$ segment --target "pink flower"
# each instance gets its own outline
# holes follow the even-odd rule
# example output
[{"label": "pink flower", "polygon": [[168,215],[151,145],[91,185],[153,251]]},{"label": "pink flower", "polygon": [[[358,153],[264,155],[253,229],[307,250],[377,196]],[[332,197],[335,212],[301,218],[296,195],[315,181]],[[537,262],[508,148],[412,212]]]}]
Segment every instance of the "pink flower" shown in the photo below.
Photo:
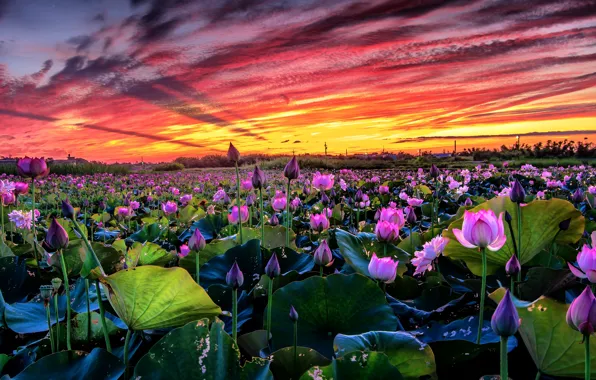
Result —
[{"label": "pink flower", "polygon": [[25,229],[29,230],[32,226],[32,215],[31,211],[25,211],[15,210],[8,214],[9,221],[15,223],[16,227],[20,229]]},{"label": "pink flower", "polygon": [[453,233],[460,244],[467,248],[487,248],[492,251],[497,251],[502,248],[506,241],[506,236],[504,231],[503,218],[503,212],[497,218],[493,210],[480,210],[476,213],[466,210],[464,214],[464,218],[462,230],[457,229],[453,229]]},{"label": "pink flower", "polygon": [[389,194],[389,186],[380,185],[378,190],[379,194],[385,195],[383,194]]},{"label": "pink flower", "polygon": [[[231,211],[228,215],[228,220],[230,224],[238,224],[239,218],[238,212],[238,208],[237,206],[233,206]],[[240,207],[240,216],[242,223],[246,223],[248,220],[249,215],[248,208],[246,205],[244,205]]]},{"label": "pink flower", "polygon": [[376,224],[375,231],[376,237],[379,242],[390,243],[397,241],[399,238],[399,225],[395,224],[388,221],[380,221]]},{"label": "pink flower", "polygon": [[325,215],[323,214],[311,214],[310,217],[310,225],[313,230],[319,232],[321,232],[328,229],[329,227],[329,221]]},{"label": "pink flower", "polygon": [[385,221],[390,222],[398,226],[398,230],[402,228],[405,224],[405,218],[402,209],[386,208],[382,208],[380,212],[379,221]]},{"label": "pink flower", "polygon": [[187,205],[192,199],[192,195],[190,194],[185,194],[180,198],[180,202],[184,205]]},{"label": "pink flower", "polygon": [[387,283],[392,283],[395,279],[398,265],[398,261],[393,261],[392,257],[387,257],[379,259],[374,252],[373,255],[370,262],[369,261],[368,270],[370,275],[373,279]]},{"label": "pink flower", "polygon": [[117,216],[124,218],[130,217],[132,214],[132,209],[128,207],[122,206],[116,209]]},{"label": "pink flower", "polygon": [[[575,276],[582,279],[587,278],[591,283],[596,283],[596,248],[593,247],[591,248],[585,243],[581,250],[577,256],[577,262],[579,269],[570,263],[568,263],[569,268]],[[592,237],[595,238],[594,233]],[[594,245],[594,242],[591,243]]]},{"label": "pink flower", "polygon": [[334,183],[334,175],[330,174],[326,174],[324,175],[317,171],[314,176],[313,181],[312,180],[313,186],[321,191],[329,190],[333,187]]},{"label": "pink flower", "polygon": [[241,181],[241,189],[245,191],[248,191],[252,189],[252,181],[251,179],[248,179]]},{"label": "pink flower", "polygon": [[423,201],[422,199],[414,198],[408,198],[407,202],[409,206],[416,207],[418,207],[422,205]]},{"label": "pink flower", "polygon": [[181,245],[180,247],[180,251],[178,255],[180,257],[185,257],[189,254],[190,250],[188,246],[186,245]]},{"label": "pink flower", "polygon": [[139,209],[140,205],[141,204],[137,201],[131,201],[130,204],[130,208],[131,206],[132,210],[136,210]]},{"label": "pink flower", "polygon": [[403,200],[407,201],[409,197],[406,193],[402,191],[403,192],[400,192],[399,197],[402,201]]},{"label": "pink flower", "polygon": [[177,212],[177,205],[176,203],[171,201],[167,201],[164,205],[164,203],[162,203],[162,211],[167,215],[169,215]]},{"label": "pink flower", "polygon": [[277,190],[274,197],[271,202],[271,205],[274,210],[278,212],[282,211],[286,208],[286,204],[287,200],[285,194],[281,191]]},{"label": "pink flower", "polygon": [[347,189],[347,185],[344,179],[340,179],[340,188],[344,191],[348,190]]},{"label": "pink flower", "polygon": [[412,259],[411,262],[416,268],[414,275],[418,275],[431,270],[433,261],[442,253],[445,247],[449,241],[449,239],[441,236],[437,236],[430,240],[432,241],[426,242],[423,246],[423,250],[415,252],[415,258]]},{"label": "pink flower", "polygon": [[290,206],[290,207],[292,211],[296,211],[297,209],[301,207],[302,204],[300,198],[298,197],[296,197],[291,201]]}]

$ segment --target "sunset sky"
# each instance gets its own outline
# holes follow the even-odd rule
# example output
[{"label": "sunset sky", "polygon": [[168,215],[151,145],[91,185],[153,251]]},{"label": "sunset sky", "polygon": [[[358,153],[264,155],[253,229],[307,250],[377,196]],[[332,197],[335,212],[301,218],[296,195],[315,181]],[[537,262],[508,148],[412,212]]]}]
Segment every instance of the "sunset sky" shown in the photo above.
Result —
[{"label": "sunset sky", "polygon": [[232,0],[210,1],[168,0],[0,0],[0,155],[64,158],[67,154],[102,161],[166,161],[181,156],[195,156],[224,151],[231,140],[242,153],[323,153],[325,141],[331,154],[388,151],[450,150],[456,137],[459,149],[515,143],[516,134],[526,143],[566,138],[596,142],[596,0],[580,1],[461,0],[457,1],[421,0]]}]

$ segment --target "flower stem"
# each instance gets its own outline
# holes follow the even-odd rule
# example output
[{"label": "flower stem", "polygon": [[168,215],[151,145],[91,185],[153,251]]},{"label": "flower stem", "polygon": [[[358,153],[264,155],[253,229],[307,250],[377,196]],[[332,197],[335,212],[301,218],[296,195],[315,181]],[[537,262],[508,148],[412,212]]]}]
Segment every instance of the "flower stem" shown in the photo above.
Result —
[{"label": "flower stem", "polygon": [[129,353],[128,354],[129,348],[129,344],[132,331],[133,330],[129,329],[128,328],[125,340],[124,349],[123,356],[124,354],[125,374],[125,379],[129,379],[129,357],[128,359]]},{"label": "flower stem", "polygon": [[68,275],[66,264],[64,257],[63,251],[58,251],[57,253],[60,257],[61,264],[64,280],[64,284],[66,295],[66,301],[67,323],[67,338],[66,342],[67,346],[67,350],[71,350],[71,316],[70,299],[70,295]]},{"label": "flower stem", "polygon": [[195,254],[195,258],[196,274],[195,279],[196,277],[196,283],[199,284],[200,276],[199,278],[200,272],[200,260],[199,251],[196,251]]},{"label": "flower stem", "polygon": [[585,347],[585,380],[590,380],[591,376],[591,367],[590,346],[590,335],[585,335],[584,343]]},{"label": "flower stem", "polygon": [[242,220],[240,206],[240,182],[239,175],[238,162],[236,161],[235,165],[237,185],[237,200],[238,222],[238,228],[240,239],[240,243],[243,244],[243,243]]},{"label": "flower stem", "polygon": [[291,181],[289,178],[288,181],[287,187],[286,204],[286,247],[290,247],[290,231],[292,224],[290,214],[290,191]]},{"label": "flower stem", "polygon": [[51,321],[50,310],[49,304],[45,306],[47,319],[47,322],[49,330],[51,346],[51,349],[52,353],[55,353],[55,343],[54,334],[53,334]]},{"label": "flower stem", "polygon": [[74,217],[70,219],[73,223],[74,226],[77,231],[81,236],[83,241],[84,241],[86,247],[89,252],[93,257],[99,268],[100,272],[102,276],[106,276],[106,274],[103,268],[99,259],[91,245],[86,235]]},{"label": "flower stem", "polygon": [[99,280],[96,280],[96,285],[100,314],[100,318],[102,325],[102,330],[103,332],[106,345],[106,350],[110,353],[112,352],[110,340],[108,332],[107,327],[105,316],[105,311],[101,294],[101,289]]},{"label": "flower stem", "polygon": [[271,327],[272,309],[272,305],[273,283],[273,278],[269,278],[268,293],[267,314],[267,340],[270,341],[271,339]]},{"label": "flower stem", "polygon": [[294,349],[294,358],[293,365],[294,373],[296,373],[297,363],[298,354],[297,351],[297,340],[298,332],[297,325],[297,321],[294,321],[294,341],[293,345]]},{"label": "flower stem", "polygon": [[2,234],[1,232],[2,242],[6,241],[5,240],[5,232],[4,213],[4,205],[2,201],[0,201],[1,213],[1,221],[2,225],[1,226]]},{"label": "flower stem", "polygon": [[37,269],[37,273],[39,277],[41,276],[37,249],[37,241],[35,210],[35,179],[32,179],[32,187],[31,185],[32,193],[32,224],[33,240],[34,256],[35,262]]},{"label": "flower stem", "polygon": [[323,266],[321,266],[323,265],[319,266],[319,273],[320,277],[323,277]]},{"label": "flower stem", "polygon": [[55,342],[56,346],[56,353],[60,350],[59,346],[60,338],[60,324],[59,319],[58,298],[58,294],[54,295],[54,304],[56,323],[56,338]]},{"label": "flower stem", "polygon": [[263,201],[262,188],[259,188],[260,208],[260,213],[259,211],[260,216],[261,232],[261,244],[263,247],[264,243],[264,213],[263,215],[264,210],[263,205]]},{"label": "flower stem", "polygon": [[236,344],[237,342],[237,317],[238,319],[237,310],[237,289],[233,289],[232,295],[233,297],[232,308],[233,306],[232,315],[232,327],[233,339]]},{"label": "flower stem", "polygon": [[507,345],[508,337],[506,336],[501,336],[500,341],[500,379],[503,380],[508,380],[508,360],[507,356],[508,354],[507,349]]},{"label": "flower stem", "polygon": [[481,248],[482,262],[482,281],[480,297],[480,305],[479,316],[477,337],[476,344],[480,344],[483,325],[484,311],[485,298],[486,288],[486,268],[487,264],[486,252],[486,248]]},{"label": "flower stem", "polygon": [[538,370],[535,378],[535,380],[539,380],[541,377],[541,372],[539,371]]},{"label": "flower stem", "polygon": [[[522,236],[522,223],[521,206],[518,202],[517,206],[517,210],[518,230],[518,248],[517,252],[518,256],[518,260],[521,265],[521,258],[522,248],[521,244]],[[520,270],[517,275],[517,281],[521,283],[521,270]]]},{"label": "flower stem", "polygon": [[90,342],[91,338],[91,314],[90,307],[89,286],[89,279],[86,278],[85,281],[86,300],[87,312],[87,342]]}]

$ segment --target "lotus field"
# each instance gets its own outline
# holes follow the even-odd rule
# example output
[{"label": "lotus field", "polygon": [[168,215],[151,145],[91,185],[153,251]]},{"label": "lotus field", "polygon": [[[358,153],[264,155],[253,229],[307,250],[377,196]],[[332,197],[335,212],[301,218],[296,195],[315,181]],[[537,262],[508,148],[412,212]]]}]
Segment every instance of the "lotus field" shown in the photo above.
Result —
[{"label": "lotus field", "polygon": [[[588,166],[538,168],[480,165],[474,168],[452,170],[436,167],[407,171],[303,171],[294,156],[282,171],[262,171],[259,167],[152,174],[60,176],[50,173],[44,159],[26,158],[17,162],[19,176],[1,175],[0,304],[0,379],[478,379],[482,378],[543,379],[596,378],[596,339],[590,339],[596,327],[596,300],[592,289],[596,279],[596,170]],[[240,153],[230,144],[228,158],[237,164]]]}]

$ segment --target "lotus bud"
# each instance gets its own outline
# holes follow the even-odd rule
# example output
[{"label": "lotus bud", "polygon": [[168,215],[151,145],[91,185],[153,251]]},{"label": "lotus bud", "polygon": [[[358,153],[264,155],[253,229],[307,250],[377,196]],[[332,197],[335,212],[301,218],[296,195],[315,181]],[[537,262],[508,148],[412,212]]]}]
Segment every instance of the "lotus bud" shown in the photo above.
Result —
[{"label": "lotus bud", "polygon": [[505,211],[504,217],[506,222],[509,224],[512,222],[512,218],[511,214],[507,211]]},{"label": "lotus bud", "polygon": [[313,230],[319,233],[328,229],[330,225],[329,221],[325,214],[321,213],[322,214],[311,214],[310,217],[310,225]]},{"label": "lotus bud", "polygon": [[357,202],[361,202],[363,199],[363,193],[360,189],[355,193],[354,198],[354,200]]},{"label": "lotus bud", "polygon": [[314,260],[316,265],[323,266],[330,266],[333,262],[333,256],[331,251],[328,245],[327,240],[322,240],[322,241],[317,249],[314,254]]},{"label": "lotus bud", "polygon": [[240,153],[234,146],[230,141],[229,148],[227,154],[228,159],[233,162],[238,162],[240,158]]},{"label": "lotus bud", "polygon": [[575,191],[572,195],[571,199],[573,203],[581,203],[584,199],[584,194],[582,190],[582,189],[579,188],[575,190]]},{"label": "lotus bud", "polygon": [[327,206],[328,205],[330,201],[328,197],[325,193],[322,193],[321,198],[321,203],[325,206]]},{"label": "lotus bud", "polygon": [[7,192],[3,194],[2,193],[2,198],[1,200],[3,205],[6,206],[14,203],[15,201],[15,196],[13,192]]},{"label": "lotus bud", "polygon": [[519,180],[516,180],[513,185],[511,189],[510,196],[510,198],[512,202],[520,204],[524,202],[525,198],[525,191]]},{"label": "lotus bud", "polygon": [[54,217],[47,232],[45,240],[48,245],[51,249],[56,250],[63,249],[67,247],[69,242],[69,238],[67,233],[65,229],[57,222]]},{"label": "lotus bud", "polygon": [[436,166],[435,164],[432,164],[429,172],[431,177],[435,179],[440,175],[440,171]]},{"label": "lotus bud", "polygon": [[261,189],[265,187],[266,187],[266,176],[263,170],[262,170],[257,166],[255,166],[253,173],[252,180],[251,178],[253,188],[257,189]]},{"label": "lotus bud", "polygon": [[279,220],[276,214],[273,214],[269,221],[269,223],[271,226],[275,226],[279,225]]},{"label": "lotus bud", "polygon": [[467,198],[464,203],[464,206],[468,207],[473,206],[473,202],[472,202],[471,198]]},{"label": "lotus bud", "polygon": [[284,176],[289,180],[293,180],[298,178],[300,174],[300,169],[298,163],[298,162],[295,156],[293,156],[291,160],[287,163],[284,169]]},{"label": "lotus bud", "polygon": [[566,317],[567,324],[573,329],[580,332],[584,335],[591,335],[594,331],[594,326],[596,326],[596,299],[591,289],[588,285],[583,292],[571,303],[567,312]]},{"label": "lotus bud", "polygon": [[206,244],[206,241],[204,237],[198,228],[196,228],[190,238],[188,244],[189,249],[196,252],[200,251],[205,248]]},{"label": "lotus bud", "polygon": [[495,252],[501,249],[506,242],[506,236],[504,231],[503,218],[503,212],[497,217],[493,210],[480,210],[474,213],[466,210],[464,214],[464,219],[461,230],[453,228],[453,233],[460,244],[467,248],[487,248],[491,251]]},{"label": "lotus bud", "polygon": [[49,168],[44,158],[32,158],[26,157],[17,161],[17,171],[19,175],[23,177],[33,178],[43,177],[49,174]]},{"label": "lotus bud", "polygon": [[265,268],[265,274],[271,279],[272,279],[279,276],[281,271],[279,262],[275,253],[273,253],[267,264]]},{"label": "lotus bud", "polygon": [[520,325],[520,319],[509,290],[506,290],[505,295],[497,307],[491,319],[491,326],[496,335],[507,337],[515,335]]},{"label": "lotus bud", "polygon": [[369,261],[368,269],[370,276],[375,280],[387,283],[392,283],[396,277],[396,273],[398,265],[398,261],[394,261],[391,257],[387,257],[379,259],[374,252],[373,255],[370,262]]},{"label": "lotus bud", "polygon": [[230,270],[227,274],[226,277],[226,284],[234,289],[237,289],[242,286],[244,282],[244,278],[243,274],[238,265],[235,261],[234,263]]},{"label": "lotus bud", "polygon": [[516,256],[517,255],[512,255],[510,259],[507,262],[505,266],[506,273],[510,276],[514,276],[518,274],[521,270],[521,266],[519,261]]},{"label": "lotus bud", "polygon": [[29,187],[28,183],[22,182],[16,182],[15,185],[15,195],[26,194],[29,192]]},{"label": "lotus bud", "polygon": [[414,208],[410,206],[406,208],[406,212],[407,216],[406,215],[406,220],[409,224],[411,226],[415,225],[417,221],[417,219]]},{"label": "lotus bud", "polygon": [[62,210],[62,214],[65,218],[69,219],[73,219],[74,218],[74,214],[75,212],[73,207],[70,203],[68,199],[64,199],[66,200],[63,200],[61,206]]},{"label": "lotus bud", "polygon": [[290,320],[295,323],[298,321],[299,317],[298,313],[295,308],[291,305],[289,316]]},{"label": "lotus bud", "polygon": [[571,221],[571,218],[569,218],[564,220],[559,223],[559,229],[562,231],[566,231],[569,229]]}]

